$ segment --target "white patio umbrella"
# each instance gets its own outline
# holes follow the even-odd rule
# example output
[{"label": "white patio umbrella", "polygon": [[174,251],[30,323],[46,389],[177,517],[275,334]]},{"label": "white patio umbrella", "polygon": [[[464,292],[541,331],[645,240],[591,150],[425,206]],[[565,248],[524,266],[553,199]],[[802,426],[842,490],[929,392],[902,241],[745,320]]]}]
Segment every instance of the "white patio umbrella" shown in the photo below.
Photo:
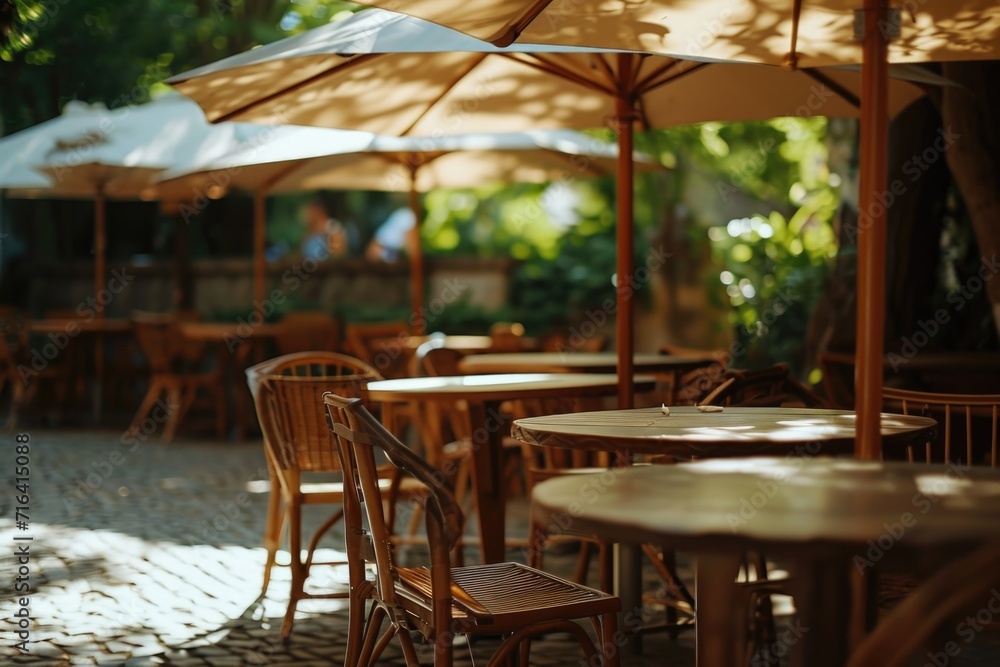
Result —
[{"label": "white patio umbrella", "polygon": [[[205,189],[207,183],[225,183],[229,188],[252,191],[255,199],[255,255],[260,263],[255,273],[255,299],[264,299],[264,201],[265,194],[325,189],[353,189],[409,192],[409,204],[418,223],[422,218],[418,194],[438,189],[468,187],[496,182],[540,182],[613,175],[618,154],[617,145],[578,132],[563,130],[504,133],[486,133],[432,137],[398,137],[374,136],[366,133],[301,127],[277,128],[267,141],[213,161],[190,164],[161,174],[159,188],[177,199]],[[422,254],[418,245],[411,260],[411,304],[416,314],[423,309],[424,277]],[[637,154],[632,157],[641,170],[663,169],[651,157]],[[415,318],[418,327],[423,318]]]},{"label": "white patio umbrella", "polygon": [[[498,131],[533,128],[614,126],[622,151],[617,169],[618,199],[617,342],[621,383],[619,405],[631,407],[633,331],[632,182],[632,128],[636,119],[648,128],[708,121],[749,120],[794,115],[858,116],[861,79],[857,72],[836,68],[789,71],[762,65],[683,61],[661,56],[555,45],[516,44],[504,50],[431,23],[394,13],[374,9],[175,77],[170,82],[198,102],[213,122],[225,120],[301,124],[366,130],[384,134],[421,136],[451,132]],[[900,80],[887,85],[890,113],[896,113],[923,93],[919,88]]]},{"label": "white patio umbrella", "polygon": [[0,139],[0,187],[6,189],[9,196],[93,199],[95,204],[95,292],[100,293],[105,277],[105,199],[155,199],[154,177],[159,172],[191,159],[212,159],[232,151],[267,128],[249,124],[209,125],[199,107],[181,95],[170,94],[147,104],[109,110],[101,104],[88,105],[71,101],[59,117]]}]

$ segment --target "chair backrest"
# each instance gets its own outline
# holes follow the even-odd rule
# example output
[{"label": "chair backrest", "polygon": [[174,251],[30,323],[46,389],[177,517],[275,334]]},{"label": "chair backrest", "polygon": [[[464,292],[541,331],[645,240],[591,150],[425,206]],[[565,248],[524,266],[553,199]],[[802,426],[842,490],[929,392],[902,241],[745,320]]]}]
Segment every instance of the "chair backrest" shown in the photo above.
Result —
[{"label": "chair backrest", "polygon": [[921,445],[908,447],[907,458],[912,461],[961,463],[965,465],[989,465],[997,468],[998,456],[998,415],[1000,411],[1000,394],[986,394],[982,395],[937,393],[909,390],[883,386],[883,407],[888,412],[926,416],[936,419],[939,424],[936,434]]},{"label": "chair backrest", "polygon": [[828,400],[833,406],[844,409],[853,409],[855,405],[854,379],[855,375],[855,358],[853,353],[847,353],[827,351],[817,354],[817,363],[822,374],[822,388]]},{"label": "chair backrest", "polygon": [[768,368],[751,371],[730,369],[723,373],[721,383],[709,393],[698,401],[698,405],[712,405],[742,407],[809,407],[824,408],[829,407],[828,402],[791,376],[787,364],[780,363]]},{"label": "chair backrest", "polygon": [[[427,534],[431,559],[430,574],[434,613],[433,626],[447,632],[451,627],[451,601],[450,553],[461,536],[463,523],[462,512],[447,486],[443,473],[434,469],[422,458],[395,438],[368,411],[361,401],[328,393],[323,398],[327,411],[328,425],[338,442],[345,480],[354,479],[358,484],[345,484],[345,507],[346,533],[357,536],[361,534],[360,515],[353,515],[352,509],[364,505],[376,561],[376,588],[379,598],[390,610],[397,609],[398,592],[393,574],[392,552],[378,479],[377,452],[382,452],[394,466],[426,486],[426,493],[415,499],[426,507]],[[348,543],[348,552],[360,558],[358,542]]]},{"label": "chair backrest", "polygon": [[274,338],[277,351],[280,355],[316,350],[335,351],[340,343],[340,323],[329,314],[320,312],[291,312],[284,316],[278,324],[276,334]]},{"label": "chair backrest", "polygon": [[385,378],[401,378],[407,376],[407,365],[412,354],[406,345],[410,332],[410,327],[405,321],[380,323],[360,323],[348,324],[345,329],[345,348],[347,352],[374,365]]},{"label": "chair backrest", "polygon": [[673,390],[674,402],[680,405],[694,405],[709,394],[723,382],[727,364],[728,356],[725,350],[712,350],[694,349],[667,343],[660,346],[658,353],[663,355],[687,357],[706,360],[704,365],[681,374],[675,375],[674,380],[676,384]]},{"label": "chair backrest", "polygon": [[334,391],[346,396],[363,397],[369,382],[383,379],[374,368],[360,360],[333,352],[306,352],[286,355],[257,364],[246,371],[269,459],[279,470],[312,471],[335,471],[340,469],[340,459],[326,424],[326,418],[321,398],[325,392]]},{"label": "chair backrest", "polygon": [[29,329],[28,319],[23,312],[18,309],[8,306],[0,306],[0,371],[9,375],[18,377],[17,381],[21,381],[17,368],[19,364],[27,362],[29,343],[28,333]]},{"label": "chair backrest", "polygon": [[497,322],[490,327],[489,331],[489,335],[491,339],[491,351],[496,352],[506,352],[521,351],[523,344],[523,338],[525,331],[523,324],[512,322]]}]

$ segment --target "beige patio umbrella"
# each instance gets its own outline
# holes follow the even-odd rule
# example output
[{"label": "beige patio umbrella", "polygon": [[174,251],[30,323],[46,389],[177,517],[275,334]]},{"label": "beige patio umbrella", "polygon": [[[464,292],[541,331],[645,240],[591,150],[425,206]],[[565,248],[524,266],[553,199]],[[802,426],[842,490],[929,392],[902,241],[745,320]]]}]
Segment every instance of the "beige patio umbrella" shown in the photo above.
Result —
[{"label": "beige patio umbrella", "polygon": [[[356,129],[396,135],[432,135],[450,132],[508,131],[526,128],[593,127],[609,124],[617,131],[621,150],[617,171],[618,195],[617,342],[621,382],[619,405],[631,407],[633,333],[632,180],[632,127],[637,120],[647,129],[709,121],[748,120],[797,115],[858,116],[861,79],[857,72],[840,68],[788,71],[765,65],[694,62],[644,54],[518,43],[504,50],[434,24],[390,12],[369,9],[342,20],[175,77],[170,82],[201,105],[211,121],[232,120],[300,124]],[[886,88],[889,113],[895,114],[923,93],[917,86],[895,79]]]},{"label": "beige patio umbrella", "polygon": [[[885,207],[878,200],[887,185],[887,117],[893,113],[888,94],[887,62],[938,62],[1000,58],[1000,5],[993,0],[921,0],[890,10],[885,0],[794,0],[759,0],[737,3],[727,0],[705,0],[685,3],[667,0],[610,3],[597,0],[485,0],[473,3],[458,3],[445,0],[409,0],[405,12],[501,46],[522,42],[630,49],[701,59],[711,58],[786,65],[793,68],[864,62],[859,210],[869,218],[864,233],[859,235],[857,354],[856,392],[858,415],[857,456],[870,460],[879,456],[884,310]],[[385,0],[361,0],[362,4],[396,8],[398,3]]]},{"label": "beige patio umbrella", "polygon": [[[478,0],[472,3],[449,0],[359,0],[361,4],[404,12],[503,47],[516,42],[625,49],[691,58],[730,60],[811,67],[863,62],[861,40],[855,38],[855,13],[864,3],[860,0],[756,0],[741,2],[730,0],[700,0],[691,3],[674,0],[640,0],[628,2],[609,2],[602,0]],[[894,19],[887,15],[880,23],[887,34],[898,21],[902,33],[888,45],[889,62],[930,62],[996,59],[1000,48],[1000,8],[994,0],[921,0],[895,3],[899,8]]]},{"label": "beige patio umbrella", "polygon": [[[388,137],[359,132],[288,126],[275,129],[266,141],[213,161],[185,165],[163,173],[157,189],[179,199],[221,183],[231,189],[253,192],[255,204],[255,298],[263,301],[265,292],[264,247],[264,197],[268,194],[326,189],[354,189],[407,192],[414,217],[420,225],[422,214],[418,194],[438,189],[469,187],[497,182],[545,182],[614,175],[617,156],[616,145],[582,133],[566,130],[475,134],[432,137]],[[410,259],[411,277],[411,305],[415,314],[424,310],[424,273],[421,249],[417,244]],[[648,156],[635,154],[632,159],[643,171],[663,168]],[[423,318],[414,318],[416,329],[422,329]]]}]

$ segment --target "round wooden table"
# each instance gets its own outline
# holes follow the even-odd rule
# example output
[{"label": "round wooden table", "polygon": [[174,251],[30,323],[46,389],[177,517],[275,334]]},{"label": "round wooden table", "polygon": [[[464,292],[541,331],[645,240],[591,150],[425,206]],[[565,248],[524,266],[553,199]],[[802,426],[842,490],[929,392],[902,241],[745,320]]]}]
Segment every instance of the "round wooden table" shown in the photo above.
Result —
[{"label": "round wooden table", "polygon": [[[815,454],[822,450],[827,453],[852,453],[855,434],[855,415],[852,411],[803,408],[727,408],[720,412],[701,412],[695,407],[670,407],[670,415],[664,415],[660,408],[590,412],[527,418],[514,421],[512,435],[522,441],[542,446],[606,451],[625,450],[632,452],[706,458],[757,455],[783,455],[791,453]],[[917,416],[882,414],[882,430],[884,446],[891,448],[905,445],[926,434],[937,425],[934,419]]]},{"label": "round wooden table", "polygon": [[982,544],[1000,542],[1000,470],[923,464],[863,462],[843,458],[762,458],[708,460],[671,466],[648,466],[610,470],[603,474],[555,478],[536,485],[532,497],[536,519],[620,541],[669,543],[698,556],[697,664],[702,667],[731,667],[741,662],[746,605],[734,583],[742,552],[755,548],[789,556],[794,570],[790,582],[798,613],[798,627],[807,628],[790,647],[794,666],[813,667],[842,666],[846,660],[851,568],[864,569],[890,556],[920,559],[954,557]]},{"label": "round wooden table", "polygon": [[[614,395],[617,389],[618,376],[609,374],[504,374],[500,375],[455,376],[393,379],[368,384],[368,396],[371,401],[386,403],[408,403],[430,401],[452,403],[464,400],[468,406],[469,431],[472,435],[473,460],[474,464],[473,484],[476,497],[482,558],[487,563],[503,561],[504,553],[506,500],[502,480],[502,461],[503,421],[499,405],[504,401],[522,399],[595,397]],[[655,385],[655,377],[639,376],[635,380],[636,391],[647,391]]]}]

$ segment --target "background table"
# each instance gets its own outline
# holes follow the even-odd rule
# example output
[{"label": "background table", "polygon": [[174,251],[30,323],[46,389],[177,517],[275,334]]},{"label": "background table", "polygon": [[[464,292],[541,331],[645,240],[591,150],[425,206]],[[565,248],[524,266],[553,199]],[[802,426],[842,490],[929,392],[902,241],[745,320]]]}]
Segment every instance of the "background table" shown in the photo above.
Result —
[{"label": "background table", "polygon": [[[525,352],[519,353],[474,354],[463,358],[458,367],[463,373],[498,373],[531,372],[562,373],[571,372],[596,373],[617,373],[617,358],[614,352]],[[634,373],[653,374],[670,378],[670,390],[665,400],[672,403],[676,396],[678,379],[684,373],[716,363],[712,358],[645,353],[633,355]]]},{"label": "background table", "polygon": [[[504,423],[499,408],[503,401],[525,399],[589,397],[614,395],[617,390],[617,375],[599,374],[507,374],[502,375],[454,376],[399,379],[374,382],[368,385],[369,400],[384,403],[403,403],[433,401],[452,403],[462,401],[467,402],[474,463],[473,485],[476,498],[483,562],[500,562],[504,556],[506,498],[503,487],[501,458]],[[652,389],[656,379],[640,375],[636,380],[636,392]]]},{"label": "background table", "polygon": [[[891,526],[898,526],[885,555],[925,561],[962,554],[981,544],[1000,541],[1000,470],[815,458],[757,458],[711,460],[672,466],[647,466],[615,470],[610,480],[600,475],[557,478],[537,484],[532,496],[537,518],[561,517],[561,524],[618,541],[668,542],[698,555],[697,649],[699,666],[728,667],[739,664],[746,623],[740,614],[745,606],[734,583],[741,552],[758,548],[792,557],[792,590],[802,626],[810,628],[791,649],[795,666],[822,667],[843,665],[846,658],[850,571],[854,557],[868,558],[869,540],[881,545]],[[600,494],[587,490],[600,483]]]}]

